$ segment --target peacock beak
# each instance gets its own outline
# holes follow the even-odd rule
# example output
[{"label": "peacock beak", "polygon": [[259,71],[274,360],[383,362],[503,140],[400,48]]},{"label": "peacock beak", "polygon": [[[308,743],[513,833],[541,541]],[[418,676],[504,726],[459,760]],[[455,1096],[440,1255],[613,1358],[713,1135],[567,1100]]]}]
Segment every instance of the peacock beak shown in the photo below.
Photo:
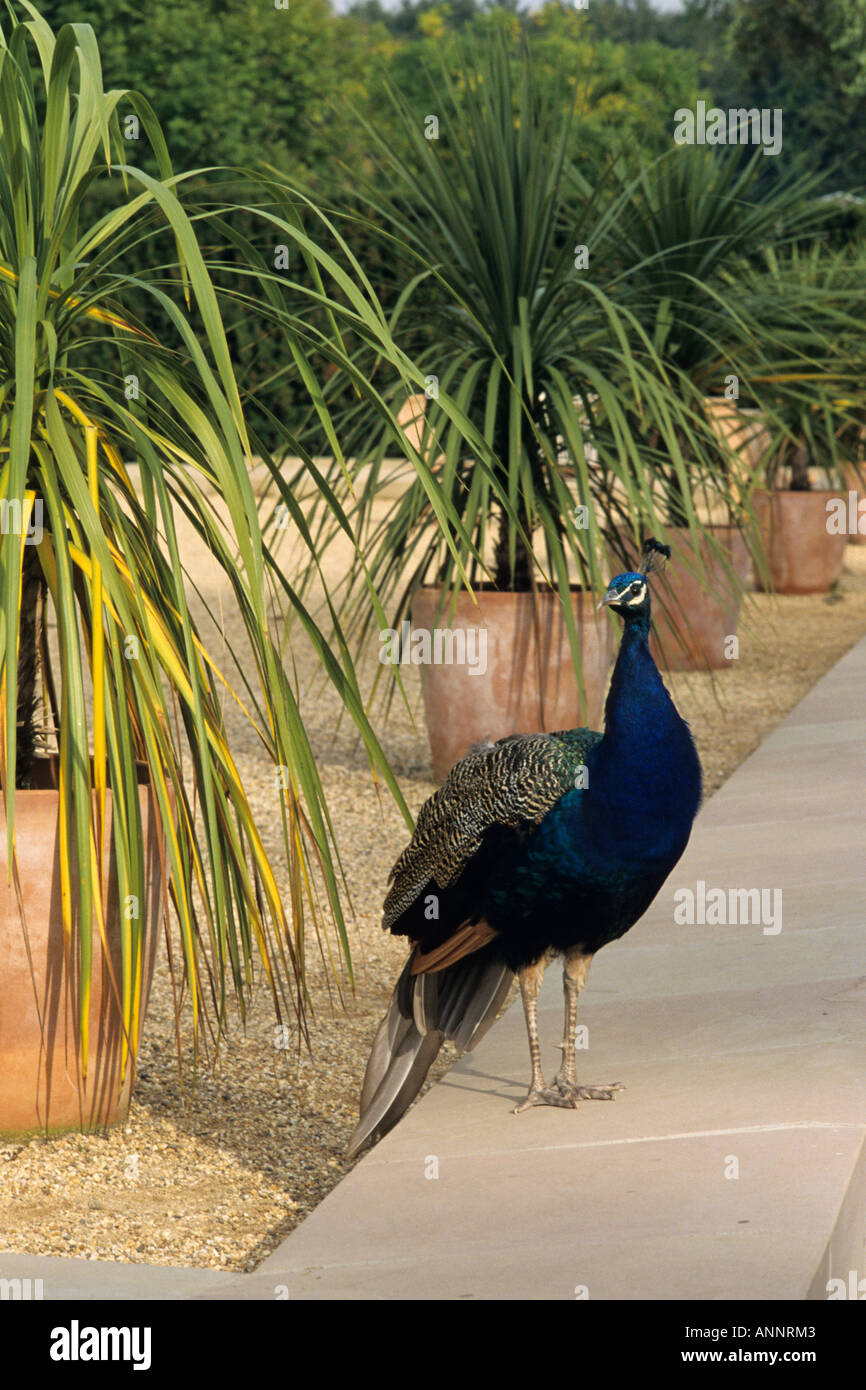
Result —
[{"label": "peacock beak", "polygon": [[620,597],[614,590],[609,590],[602,599],[598,605],[597,612],[603,607],[616,603]]}]

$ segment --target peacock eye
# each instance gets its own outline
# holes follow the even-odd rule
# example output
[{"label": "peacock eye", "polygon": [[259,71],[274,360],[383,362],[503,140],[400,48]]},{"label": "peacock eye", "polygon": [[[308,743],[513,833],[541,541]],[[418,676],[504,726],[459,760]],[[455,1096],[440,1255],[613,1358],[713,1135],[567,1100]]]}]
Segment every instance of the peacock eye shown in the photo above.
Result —
[{"label": "peacock eye", "polygon": [[634,582],[631,587],[630,591],[633,596],[637,596],[641,591],[642,586],[639,582]]}]

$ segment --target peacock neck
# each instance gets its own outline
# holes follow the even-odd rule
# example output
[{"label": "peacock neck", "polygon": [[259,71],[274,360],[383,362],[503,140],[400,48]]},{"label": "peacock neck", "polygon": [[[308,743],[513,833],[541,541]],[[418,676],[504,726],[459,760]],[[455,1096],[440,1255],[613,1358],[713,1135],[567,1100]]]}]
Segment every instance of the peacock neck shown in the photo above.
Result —
[{"label": "peacock neck", "polygon": [[605,740],[619,744],[636,736],[643,742],[659,720],[665,725],[672,719],[681,722],[649,649],[648,619],[629,621],[624,630],[605,706]]},{"label": "peacock neck", "polygon": [[635,875],[644,882],[662,881],[683,852],[701,799],[701,768],[688,725],[680,718],[648,648],[648,624],[627,617],[606,703],[604,734],[586,755],[586,780],[582,787],[563,796],[556,811],[546,818],[538,834],[543,852],[553,837],[560,852],[563,835],[584,868],[592,862],[600,875],[619,875],[623,884]]},{"label": "peacock neck", "polygon": [[626,621],[605,707],[605,730],[598,752],[597,769],[610,797],[618,802],[627,800],[638,792],[646,792],[683,774],[690,774],[695,755],[688,727],[681,718],[663,682],[649,648],[649,619],[645,616]]}]

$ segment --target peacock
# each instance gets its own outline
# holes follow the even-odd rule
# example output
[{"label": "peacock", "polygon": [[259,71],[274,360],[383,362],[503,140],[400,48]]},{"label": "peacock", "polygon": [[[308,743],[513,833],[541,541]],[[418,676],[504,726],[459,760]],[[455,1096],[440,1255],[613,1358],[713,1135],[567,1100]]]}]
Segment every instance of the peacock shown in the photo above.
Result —
[{"label": "peacock", "polygon": [[[531,1087],[515,1113],[540,1105],[574,1108],[585,1099],[613,1099],[622,1084],[587,1085],[578,1083],[575,1052],[578,1000],[595,952],[625,934],[647,910],[686,847],[702,795],[701,765],[689,727],[679,714],[649,651],[651,608],[648,578],[670,549],[651,537],[644,545],[639,570],[614,577],[601,602],[624,620],[621,642],[606,701],[604,734],[588,729],[511,736],[476,746],[451,769],[443,785],[421,808],[413,838],[391,870],[382,926],[413,944],[373,1044],[360,1099],[360,1119],[346,1152],[353,1157],[370,1137],[381,1137],[397,1123],[417,1094],[445,1038],[461,1051],[474,1047],[493,1023],[517,974],[525,1013],[531,1061]],[[562,956],[565,1012],[561,1067],[549,1086],[542,1072],[536,1010],[545,967],[554,956]]]}]

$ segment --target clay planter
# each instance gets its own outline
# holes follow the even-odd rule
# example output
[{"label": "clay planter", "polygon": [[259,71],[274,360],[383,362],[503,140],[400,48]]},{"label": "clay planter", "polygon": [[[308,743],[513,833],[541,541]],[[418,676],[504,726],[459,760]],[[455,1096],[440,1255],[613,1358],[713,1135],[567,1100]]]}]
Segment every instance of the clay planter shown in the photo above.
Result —
[{"label": "clay planter", "polygon": [[844,499],[847,506],[847,493],[827,490],[791,491],[775,490],[771,492],[762,489],[755,492],[753,501],[774,590],[788,594],[806,594],[828,591],[841,574],[848,534],[831,534],[828,528],[827,502],[831,499]]},{"label": "clay planter", "polygon": [[[430,633],[447,629],[453,635],[451,651],[443,639],[438,655],[433,637],[430,661],[422,665],[423,696],[435,778],[441,782],[453,764],[475,743],[519,733],[602,726],[604,702],[615,653],[617,635],[609,620],[596,612],[597,600],[591,595],[573,591],[572,600],[581,647],[585,703],[581,699],[559,595],[550,592],[538,594],[476,590],[477,606],[466,593],[459,594],[454,612],[447,605],[437,614],[441,591],[427,587],[419,591],[412,605],[412,630]],[[466,636],[466,653],[474,663],[453,660],[461,654],[455,639],[460,632]]]},{"label": "clay planter", "polygon": [[[695,571],[697,564],[692,538],[688,530],[668,529],[664,535],[672,550],[671,563],[651,577],[653,623],[649,648],[660,669],[677,671],[717,669],[726,666],[730,658],[728,639],[736,634],[741,602],[741,589],[733,583],[723,563],[707,541],[702,541],[700,551],[706,584]],[[737,527],[716,526],[708,528],[717,544],[727,552],[729,564],[740,585],[745,587],[750,577],[751,559],[742,533]]]},{"label": "clay planter", "polygon": [[[86,1089],[79,1095],[77,1058],[80,1048],[76,987],[78,976],[77,926],[73,919],[71,979],[64,959],[59,848],[59,794],[51,788],[15,792],[15,835],[27,936],[22,927],[14,884],[7,887],[6,814],[0,798],[0,1134],[15,1135],[95,1129],[126,1118],[133,1081],[130,1065],[121,1089],[121,1014],[116,1002],[97,926],[94,920],[90,1037]],[[142,905],[143,931],[141,1015],[145,1010],[152,977],[161,895],[158,814],[151,816],[148,787],[140,786],[148,896]],[[112,852],[107,858],[103,902],[107,896],[106,933],[116,980],[121,982],[120,915]],[[111,843],[112,795],[106,796],[106,845]],[[76,901],[77,876],[74,861],[70,865],[73,905]],[[44,781],[53,770],[53,760],[45,760]]]}]

